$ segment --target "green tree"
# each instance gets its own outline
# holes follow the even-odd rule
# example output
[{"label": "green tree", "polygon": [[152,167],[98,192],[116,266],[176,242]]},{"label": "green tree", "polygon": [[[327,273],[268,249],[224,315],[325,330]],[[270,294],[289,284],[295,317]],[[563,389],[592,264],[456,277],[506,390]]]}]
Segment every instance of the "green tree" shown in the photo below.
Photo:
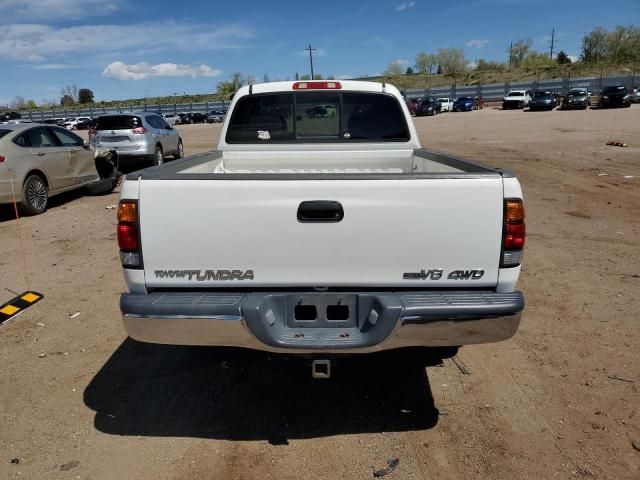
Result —
[{"label": "green tree", "polygon": [[467,66],[467,62],[465,58],[464,51],[461,49],[439,49],[437,56],[439,66],[444,74],[456,75],[466,70]]},{"label": "green tree", "polygon": [[632,62],[640,59],[640,27],[628,26],[617,26],[616,29],[606,34],[606,55],[608,60],[614,63]]},{"label": "green tree", "polygon": [[61,88],[61,101],[62,103],[62,98],[66,97],[65,96],[70,98],[74,104],[78,102],[79,98],[78,87],[75,85],[68,85],[68,86]]},{"label": "green tree", "polygon": [[301,76],[300,75],[299,80],[303,81],[310,80],[311,80],[311,76],[309,74],[305,74]]},{"label": "green tree", "polygon": [[65,94],[61,97],[60,102],[61,105],[66,107],[74,105],[75,103],[74,99],[69,95],[67,94]]},{"label": "green tree", "polygon": [[567,64],[571,63],[571,59],[568,56],[564,51],[561,51],[557,54],[556,61],[559,64]]},{"label": "green tree", "polygon": [[91,89],[85,88],[81,88],[78,92],[78,103],[83,104],[89,103],[93,103],[94,101],[94,95]]},{"label": "green tree", "polygon": [[513,43],[510,53],[510,67],[518,67],[522,66],[525,60],[531,51],[533,43],[531,39],[527,39],[525,40],[521,39]]},{"label": "green tree", "polygon": [[430,53],[420,52],[416,55],[414,68],[419,72],[417,73],[426,74],[431,74],[438,62],[436,55]]},{"label": "green tree", "polygon": [[222,81],[218,83],[217,88],[217,93],[227,96],[232,95],[247,82],[246,81],[241,72],[234,72],[231,76],[229,81]]},{"label": "green tree", "polygon": [[316,80],[322,80],[323,78],[324,77],[320,74],[315,73],[313,79]]},{"label": "green tree", "polygon": [[605,58],[607,51],[607,32],[601,27],[595,27],[592,31],[585,35],[582,40],[582,48],[581,59],[585,62],[591,63],[600,61]]},{"label": "green tree", "polygon": [[402,62],[399,60],[394,60],[389,64],[384,72],[384,75],[391,76],[403,75],[404,71],[403,69]]},{"label": "green tree", "polygon": [[407,67],[406,72],[405,70],[405,75],[413,75],[414,73],[414,72],[411,66]]}]

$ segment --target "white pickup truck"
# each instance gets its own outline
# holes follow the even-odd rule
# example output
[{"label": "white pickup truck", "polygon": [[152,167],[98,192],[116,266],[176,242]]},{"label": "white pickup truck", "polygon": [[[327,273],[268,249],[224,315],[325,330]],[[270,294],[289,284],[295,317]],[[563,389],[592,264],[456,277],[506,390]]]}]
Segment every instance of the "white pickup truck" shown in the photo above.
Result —
[{"label": "white pickup truck", "polygon": [[[456,346],[505,340],[516,333],[524,305],[523,293],[516,290],[525,238],[524,214],[521,186],[513,174],[421,148],[412,119],[399,91],[389,84],[354,81],[300,81],[258,84],[241,88],[233,98],[216,150],[129,174],[122,185],[118,216],[118,242],[128,293],[122,294],[120,304],[126,331],[135,340],[167,344],[236,346],[270,351],[322,355],[367,352],[411,346]],[[336,115],[312,115],[319,107]]]}]

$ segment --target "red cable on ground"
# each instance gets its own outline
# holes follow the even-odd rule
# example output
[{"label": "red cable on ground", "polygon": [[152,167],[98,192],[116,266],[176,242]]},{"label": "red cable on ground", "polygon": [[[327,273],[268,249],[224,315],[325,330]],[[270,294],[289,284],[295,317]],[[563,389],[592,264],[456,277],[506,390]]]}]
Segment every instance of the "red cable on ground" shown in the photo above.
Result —
[{"label": "red cable on ground", "polygon": [[27,290],[30,291],[30,286],[28,274],[26,256],[26,252],[22,238],[20,225],[19,218],[19,213],[15,193],[13,181],[13,177],[11,169],[9,169],[10,180],[11,186],[14,209],[16,217],[16,221],[21,255],[23,262],[24,273],[26,281],[27,286]]}]

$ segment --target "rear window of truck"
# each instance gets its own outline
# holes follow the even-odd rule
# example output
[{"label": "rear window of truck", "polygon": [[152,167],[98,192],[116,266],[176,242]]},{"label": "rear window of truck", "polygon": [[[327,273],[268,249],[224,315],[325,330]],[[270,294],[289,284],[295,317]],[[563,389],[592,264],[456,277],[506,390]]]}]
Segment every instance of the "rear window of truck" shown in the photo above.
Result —
[{"label": "rear window of truck", "polygon": [[371,93],[345,92],[304,92],[302,93],[280,93],[249,95],[240,99],[233,110],[226,136],[226,142],[230,144],[265,143],[352,142],[356,141],[395,142],[407,141],[411,138],[403,111],[398,101],[390,95]]},{"label": "rear window of truck", "polygon": [[110,115],[99,117],[96,121],[96,130],[124,130],[133,129],[142,126],[142,122],[139,116],[125,115]]}]

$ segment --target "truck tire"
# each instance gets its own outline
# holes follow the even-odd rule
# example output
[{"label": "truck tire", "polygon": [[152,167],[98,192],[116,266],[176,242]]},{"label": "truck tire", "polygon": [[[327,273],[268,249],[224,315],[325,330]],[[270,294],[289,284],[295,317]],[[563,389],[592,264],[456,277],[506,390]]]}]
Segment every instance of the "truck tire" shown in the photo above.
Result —
[{"label": "truck tire", "polygon": [[46,209],[48,205],[48,188],[46,182],[43,177],[37,174],[30,174],[23,184],[21,210],[26,215],[35,215],[43,213]]}]

